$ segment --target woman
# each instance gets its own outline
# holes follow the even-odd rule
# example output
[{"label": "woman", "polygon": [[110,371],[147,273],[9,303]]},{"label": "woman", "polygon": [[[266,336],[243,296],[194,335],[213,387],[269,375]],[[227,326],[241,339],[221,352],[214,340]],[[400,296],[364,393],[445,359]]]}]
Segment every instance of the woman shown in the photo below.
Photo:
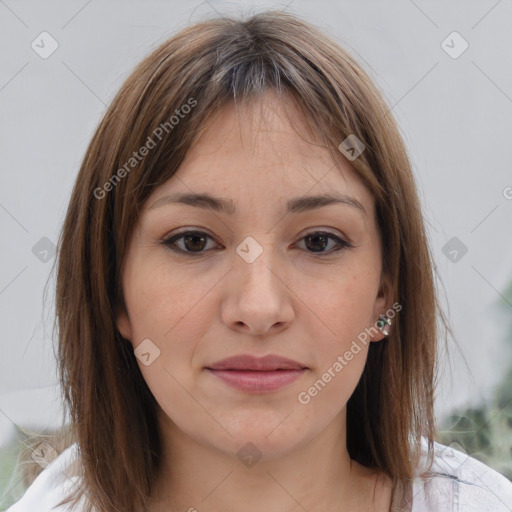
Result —
[{"label": "woman", "polygon": [[434,292],[432,262],[410,164],[395,122],[374,84],[348,53],[316,29],[294,16],[270,11],[245,20],[217,19],[189,27],[162,44],[137,67],[115,98],[90,143],[75,184],[59,244],[57,303],[60,373],[75,442],[44,470],[11,512],[48,511],[62,500],[60,511],[161,511],[276,510],[426,511],[483,510],[511,510],[512,484],[496,472],[450,447],[436,444],[433,406],[438,316],[445,322]]}]

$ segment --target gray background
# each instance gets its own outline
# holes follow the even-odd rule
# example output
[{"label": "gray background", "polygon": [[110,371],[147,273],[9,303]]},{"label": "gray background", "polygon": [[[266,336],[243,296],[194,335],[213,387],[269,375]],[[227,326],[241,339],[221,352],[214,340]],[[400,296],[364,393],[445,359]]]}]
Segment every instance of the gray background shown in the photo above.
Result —
[{"label": "gray background", "polygon": [[[41,251],[49,241],[56,243],[74,180],[92,133],[111,99],[134,66],[157,45],[184,26],[211,16],[216,11],[222,15],[263,10],[272,7],[300,14],[330,33],[358,59],[388,99],[407,144],[419,186],[433,252],[441,281],[439,288],[441,300],[451,320],[460,349],[450,339],[450,355],[444,357],[437,406],[439,419],[454,407],[480,404],[488,400],[512,360],[512,343],[507,339],[512,315],[512,302],[501,299],[512,276],[512,146],[511,142],[512,86],[512,2],[508,0],[476,1],[294,1],[290,2],[74,1],[47,2],[0,0],[0,216],[1,238],[0,291],[0,446],[14,435],[14,423],[35,428],[53,427],[60,412],[51,335],[53,316],[53,279],[49,281],[47,297],[42,293],[55,259]],[[30,47],[43,31],[50,33],[60,46],[45,60]],[[470,44],[458,58],[451,58],[441,44],[455,30]],[[442,249],[453,236],[467,247],[467,254],[452,262]],[[453,51],[462,47],[455,39]]]}]

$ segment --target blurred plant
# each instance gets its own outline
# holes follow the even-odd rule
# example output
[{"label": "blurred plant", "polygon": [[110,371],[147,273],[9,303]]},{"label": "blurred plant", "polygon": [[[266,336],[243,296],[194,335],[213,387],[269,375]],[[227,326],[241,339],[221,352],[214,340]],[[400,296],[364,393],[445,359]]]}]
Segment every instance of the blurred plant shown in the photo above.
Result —
[{"label": "blurred plant", "polygon": [[[481,461],[512,480],[512,362],[503,379],[496,388],[492,401],[479,407],[462,410],[454,410],[442,424],[436,440],[441,443],[447,445],[456,442],[464,448],[469,455]],[[506,342],[512,349],[512,279],[497,303],[497,308],[504,312],[510,323],[506,337]]]}]

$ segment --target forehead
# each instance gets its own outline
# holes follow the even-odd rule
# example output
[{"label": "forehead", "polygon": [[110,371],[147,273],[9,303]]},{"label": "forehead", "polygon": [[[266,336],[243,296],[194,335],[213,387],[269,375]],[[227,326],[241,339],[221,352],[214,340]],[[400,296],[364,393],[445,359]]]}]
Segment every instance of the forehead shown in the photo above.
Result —
[{"label": "forehead", "polygon": [[331,193],[339,193],[352,196],[362,204],[369,215],[373,210],[373,198],[350,163],[341,153],[335,159],[331,152],[320,144],[319,134],[314,133],[292,99],[286,96],[278,97],[274,92],[267,92],[262,96],[240,104],[228,103],[212,116],[187,154],[176,174],[153,192],[150,203],[167,194],[175,192],[190,193],[208,193],[232,198],[253,206],[284,198]]}]

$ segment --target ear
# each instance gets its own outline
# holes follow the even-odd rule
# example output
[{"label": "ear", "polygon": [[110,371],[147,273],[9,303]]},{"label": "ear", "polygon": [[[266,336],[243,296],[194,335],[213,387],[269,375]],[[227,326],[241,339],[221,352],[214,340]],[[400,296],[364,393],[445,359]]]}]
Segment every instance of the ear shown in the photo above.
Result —
[{"label": "ear", "polygon": [[117,310],[116,318],[116,322],[117,328],[124,339],[131,341],[132,337],[132,328],[130,320],[127,312],[125,306],[119,306]]},{"label": "ear", "polygon": [[[395,312],[395,308],[392,308],[393,303],[394,291],[392,286],[390,277],[387,275],[382,275],[378,293],[374,304],[373,315],[370,331],[372,334],[370,338],[371,341],[376,342],[380,341],[387,336],[378,329],[376,325],[380,315],[385,315],[391,311]],[[393,329],[392,325],[388,327],[389,333]]]}]

